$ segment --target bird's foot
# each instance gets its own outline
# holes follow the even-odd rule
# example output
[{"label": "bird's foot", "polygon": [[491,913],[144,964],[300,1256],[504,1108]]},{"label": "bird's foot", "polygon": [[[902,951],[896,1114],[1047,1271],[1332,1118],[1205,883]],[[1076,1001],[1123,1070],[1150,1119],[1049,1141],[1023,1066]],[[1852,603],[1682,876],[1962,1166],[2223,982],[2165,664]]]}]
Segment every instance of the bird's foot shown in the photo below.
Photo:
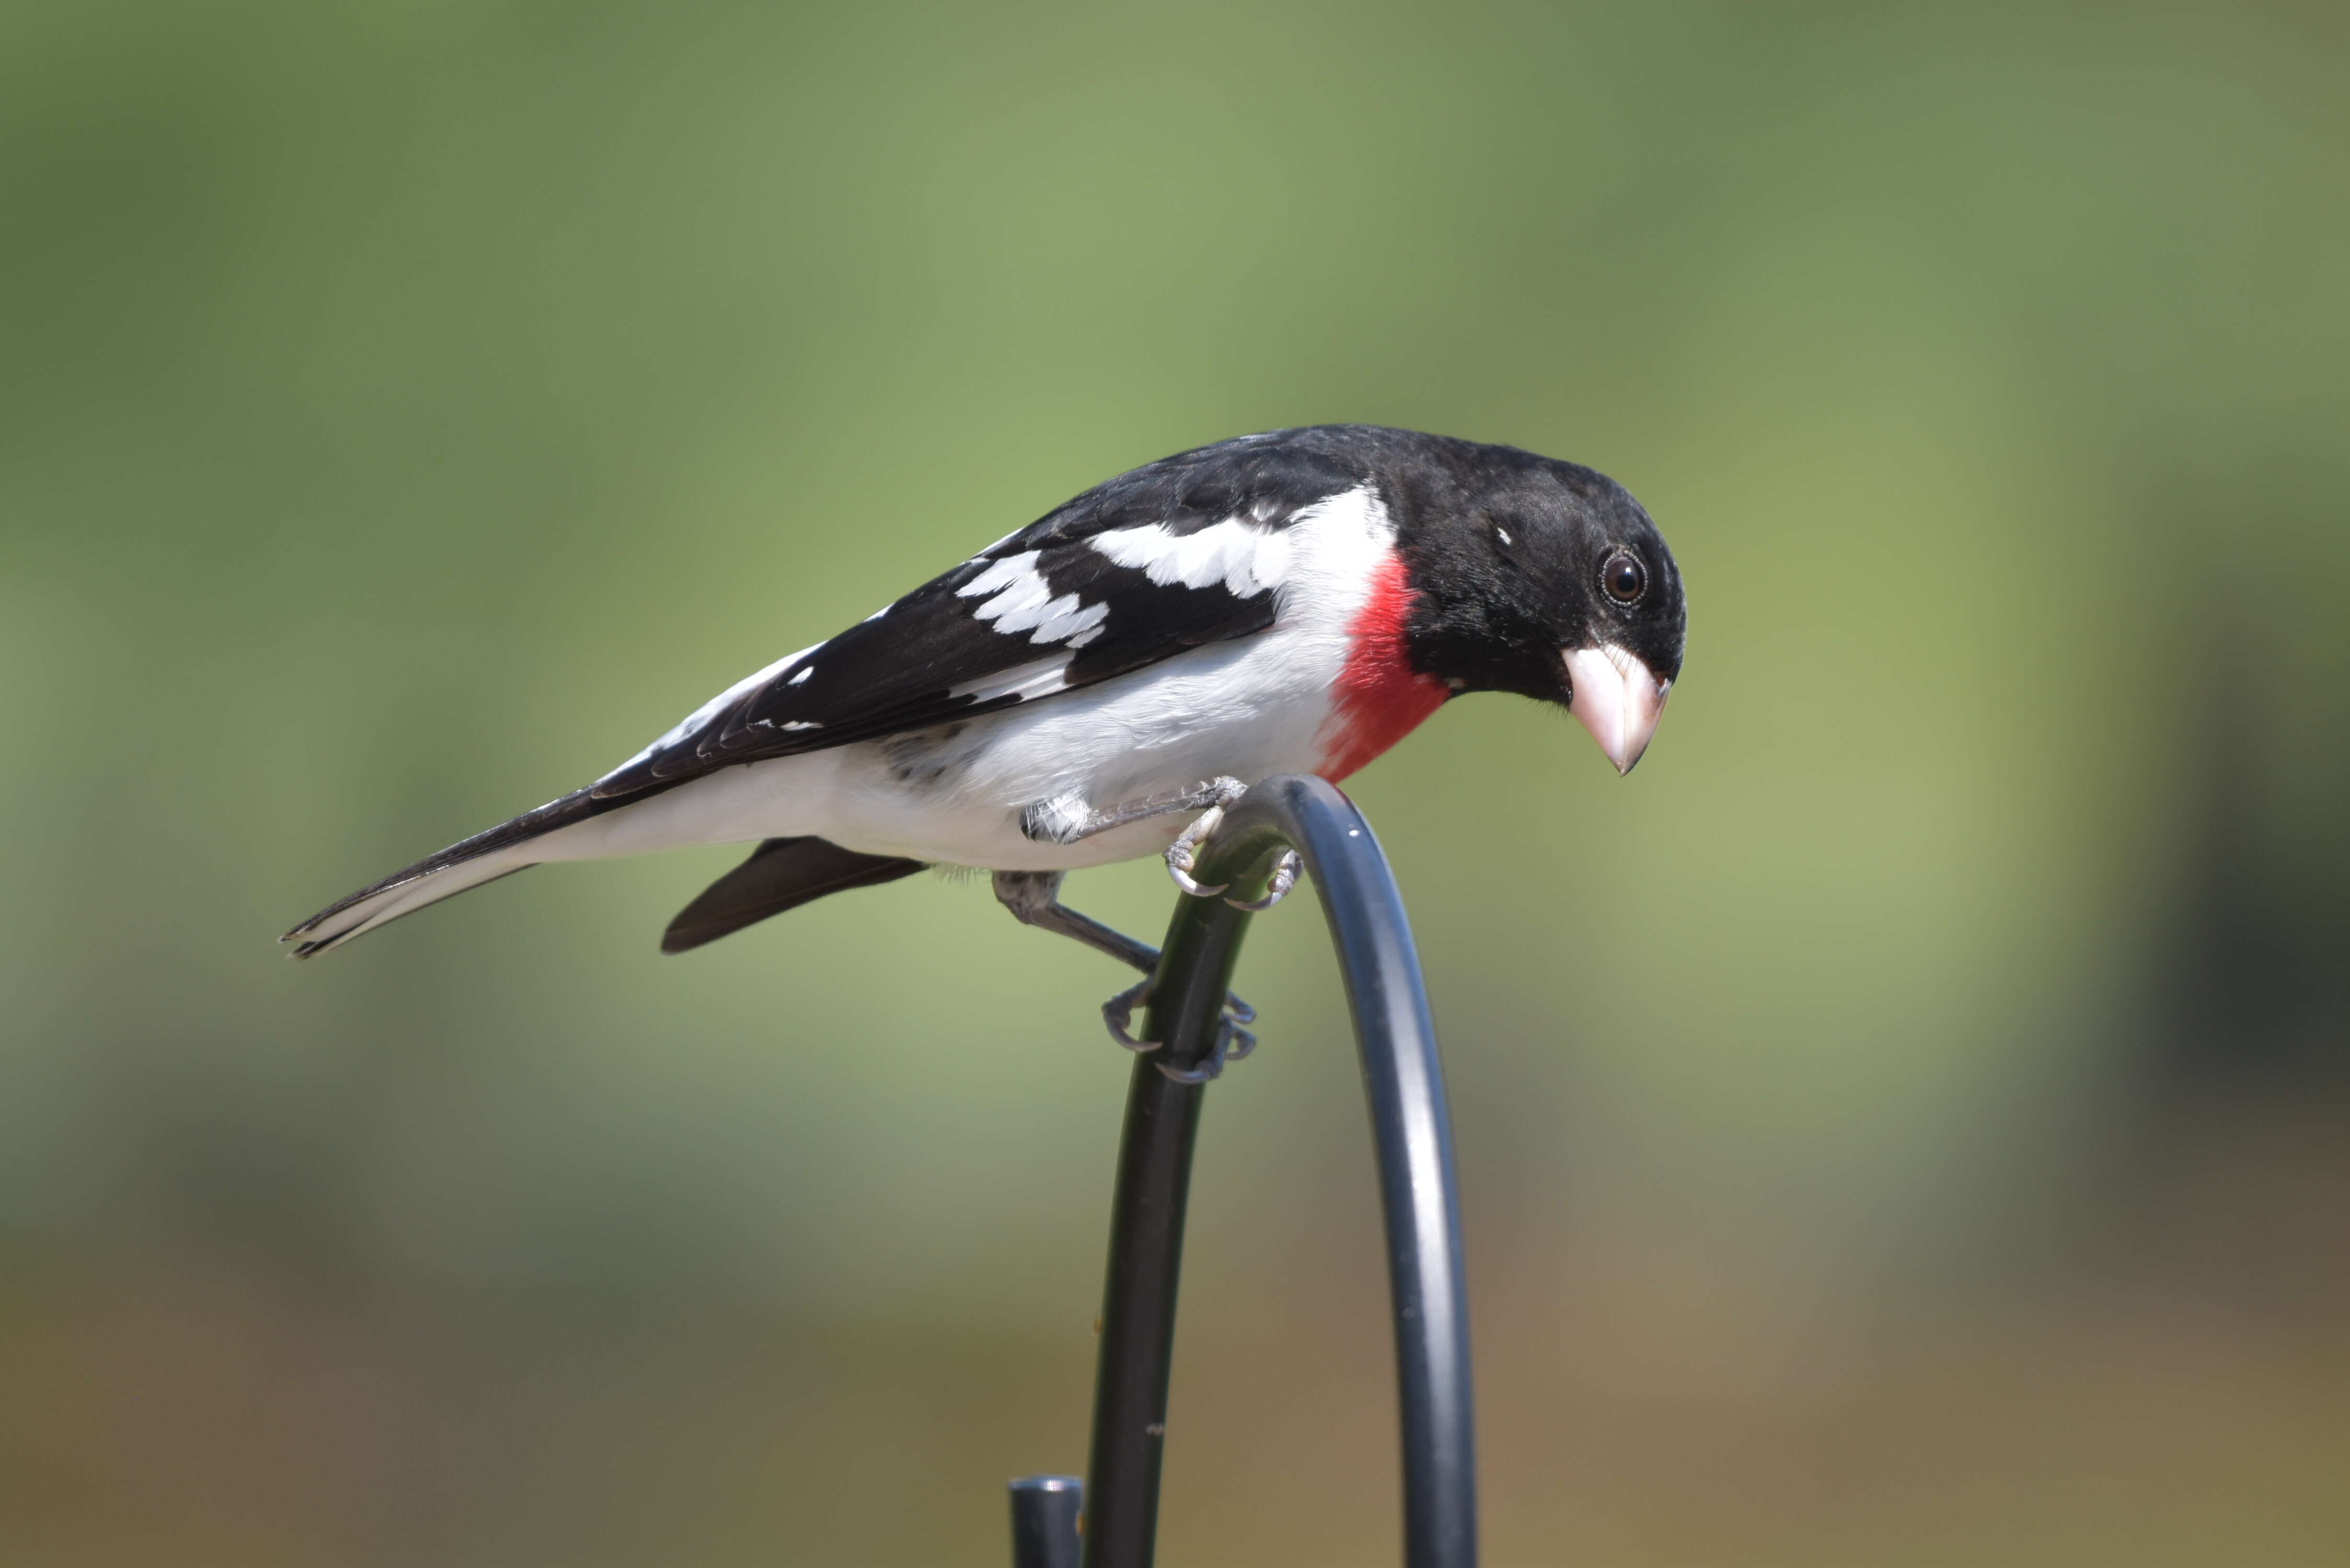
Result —
[{"label": "bird's foot", "polygon": [[[1155,1064],[1168,1079],[1180,1084],[1201,1084],[1218,1077],[1226,1063],[1245,1059],[1254,1050],[1258,1039],[1245,1025],[1255,1022],[1255,1011],[1236,995],[1229,992],[1219,1018],[1217,1039],[1207,1058],[1195,1069],[1177,1069],[1163,1061]],[[1113,1040],[1130,1052],[1146,1053],[1159,1051],[1164,1042],[1142,1040],[1131,1033],[1133,1011],[1148,1000],[1152,981],[1148,978],[1106,1001],[1102,1008],[1103,1019]]]},{"label": "bird's foot", "polygon": [[1204,898],[1222,894],[1229,884],[1203,885],[1193,877],[1199,847],[1222,822],[1225,808],[1240,799],[1248,787],[1230,776],[1219,776],[1205,788],[1211,803],[1207,809],[1178,835],[1164,855],[1170,879],[1187,895]]},{"label": "bird's foot", "polygon": [[[1057,896],[1063,872],[996,872],[993,878],[996,897],[1021,921],[1072,938],[1151,975],[1159,961],[1158,950],[1060,904]],[[1227,992],[1221,1016],[1217,1046],[1209,1058],[1209,1066],[1219,1072],[1223,1062],[1246,1057],[1257,1041],[1245,1026],[1255,1022],[1255,1010],[1236,995]],[[1112,1038],[1128,1050],[1145,1053],[1159,1050],[1160,1042],[1141,1040],[1132,1033],[1133,1012],[1149,995],[1150,980],[1147,978],[1103,1003],[1102,1015]],[[1184,1076],[1160,1063],[1161,1070],[1180,1082],[1205,1081]]]},{"label": "bird's foot", "polygon": [[[1229,777],[1219,777],[1205,787],[1214,804],[1180,834],[1165,853],[1170,877],[1187,896],[1208,897],[1222,894],[1230,884],[1204,885],[1194,877],[1199,849],[1222,823],[1225,808],[1237,801],[1248,787]],[[1285,849],[1276,863],[1264,895],[1255,899],[1225,898],[1230,907],[1247,912],[1261,912],[1279,903],[1294,888],[1302,871],[1302,860],[1295,849]]]}]

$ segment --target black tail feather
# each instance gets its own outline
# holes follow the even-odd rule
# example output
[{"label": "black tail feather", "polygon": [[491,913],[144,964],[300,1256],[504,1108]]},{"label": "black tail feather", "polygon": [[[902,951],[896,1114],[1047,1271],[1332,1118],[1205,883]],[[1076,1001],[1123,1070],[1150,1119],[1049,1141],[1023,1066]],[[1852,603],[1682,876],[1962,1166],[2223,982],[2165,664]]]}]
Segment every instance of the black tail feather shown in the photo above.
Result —
[{"label": "black tail feather", "polygon": [[[354,906],[400,886],[557,830],[626,802],[595,802],[583,788],[463,840],[346,896],[315,913],[279,940],[295,941]],[[307,956],[308,950],[327,943],[306,943],[296,956]]]},{"label": "black tail feather", "polygon": [[713,883],[673,919],[663,934],[660,950],[666,954],[685,951],[828,894],[892,881],[924,868],[922,861],[858,854],[814,836],[767,839],[741,865]]}]

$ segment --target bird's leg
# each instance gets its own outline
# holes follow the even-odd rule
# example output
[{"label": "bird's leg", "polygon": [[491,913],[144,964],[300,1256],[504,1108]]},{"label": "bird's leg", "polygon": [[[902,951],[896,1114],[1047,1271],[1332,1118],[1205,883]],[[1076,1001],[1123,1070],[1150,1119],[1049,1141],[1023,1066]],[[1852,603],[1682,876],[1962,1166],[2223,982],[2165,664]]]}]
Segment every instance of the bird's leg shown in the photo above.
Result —
[{"label": "bird's leg", "polygon": [[[1159,956],[1158,950],[1063,905],[1057,896],[1064,872],[994,872],[992,885],[998,900],[1023,923],[1066,936],[1142,971],[1146,978],[1103,1004],[1103,1018],[1114,1040],[1129,1050],[1143,1052],[1157,1050],[1161,1043],[1137,1039],[1130,1032],[1133,1010],[1147,999]],[[1243,1059],[1254,1048],[1255,1038],[1244,1026],[1254,1021],[1254,1010],[1235,995],[1228,992],[1217,1047],[1210,1064],[1219,1068],[1223,1059]]]},{"label": "bird's leg", "polygon": [[[1202,813],[1178,836],[1165,854],[1170,875],[1180,890],[1192,897],[1211,897],[1224,892],[1226,885],[1201,885],[1192,876],[1199,846],[1221,825],[1225,808],[1241,799],[1248,787],[1233,777],[1221,776],[1192,788],[1145,797],[1100,811],[1078,795],[1066,795],[1033,805],[1022,812],[1021,828],[1028,838],[1066,845],[1152,816],[1191,811]],[[1255,913],[1274,907],[1293,888],[1303,867],[1295,850],[1284,850],[1274,871],[1266,894],[1257,900],[1226,899],[1234,908]]]},{"label": "bird's leg", "polygon": [[1065,935],[1149,975],[1157,966],[1158,950],[1060,903],[1057,895],[1065,872],[997,872],[993,874],[993,888],[997,899],[1022,923]]},{"label": "bird's leg", "polygon": [[1032,840],[1068,846],[1107,831],[1157,816],[1208,809],[1235,801],[1246,787],[1228,777],[1220,777],[1206,784],[1143,797],[1104,809],[1095,807],[1079,794],[1072,793],[1028,805],[1021,814],[1020,825],[1024,836]]}]

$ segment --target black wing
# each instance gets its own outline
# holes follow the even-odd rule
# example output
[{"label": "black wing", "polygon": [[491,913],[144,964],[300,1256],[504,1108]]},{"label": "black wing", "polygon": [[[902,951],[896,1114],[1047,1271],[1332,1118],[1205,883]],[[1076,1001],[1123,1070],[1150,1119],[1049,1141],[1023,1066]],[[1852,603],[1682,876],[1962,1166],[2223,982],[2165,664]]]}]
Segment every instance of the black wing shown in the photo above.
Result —
[{"label": "black wing", "polygon": [[1340,430],[1313,430],[1243,438],[1153,462],[1087,493],[888,607],[886,610],[717,699],[639,755],[591,786],[590,796],[602,804],[668,787],[728,765],[781,757],[925,728],[1093,684],[1201,645],[1249,636],[1271,625],[1275,612],[1274,585],[1251,565],[1305,507],[1365,482],[1369,468]]}]

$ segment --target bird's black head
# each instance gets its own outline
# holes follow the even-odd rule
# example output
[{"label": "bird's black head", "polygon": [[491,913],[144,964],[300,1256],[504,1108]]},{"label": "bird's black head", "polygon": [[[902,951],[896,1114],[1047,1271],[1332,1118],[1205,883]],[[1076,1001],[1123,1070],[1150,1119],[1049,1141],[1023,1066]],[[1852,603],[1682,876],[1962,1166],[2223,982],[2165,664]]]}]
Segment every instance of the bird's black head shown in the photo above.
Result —
[{"label": "bird's black head", "polygon": [[1505,691],[1563,704],[1583,722],[1619,772],[1628,772],[1644,750],[1681,663],[1685,627],[1683,588],[1674,560],[1647,513],[1621,486],[1592,470],[1508,448],[1447,441],[1444,460],[1389,476],[1399,504],[1399,545],[1415,596],[1405,626],[1407,656],[1416,670],[1461,691]]}]

